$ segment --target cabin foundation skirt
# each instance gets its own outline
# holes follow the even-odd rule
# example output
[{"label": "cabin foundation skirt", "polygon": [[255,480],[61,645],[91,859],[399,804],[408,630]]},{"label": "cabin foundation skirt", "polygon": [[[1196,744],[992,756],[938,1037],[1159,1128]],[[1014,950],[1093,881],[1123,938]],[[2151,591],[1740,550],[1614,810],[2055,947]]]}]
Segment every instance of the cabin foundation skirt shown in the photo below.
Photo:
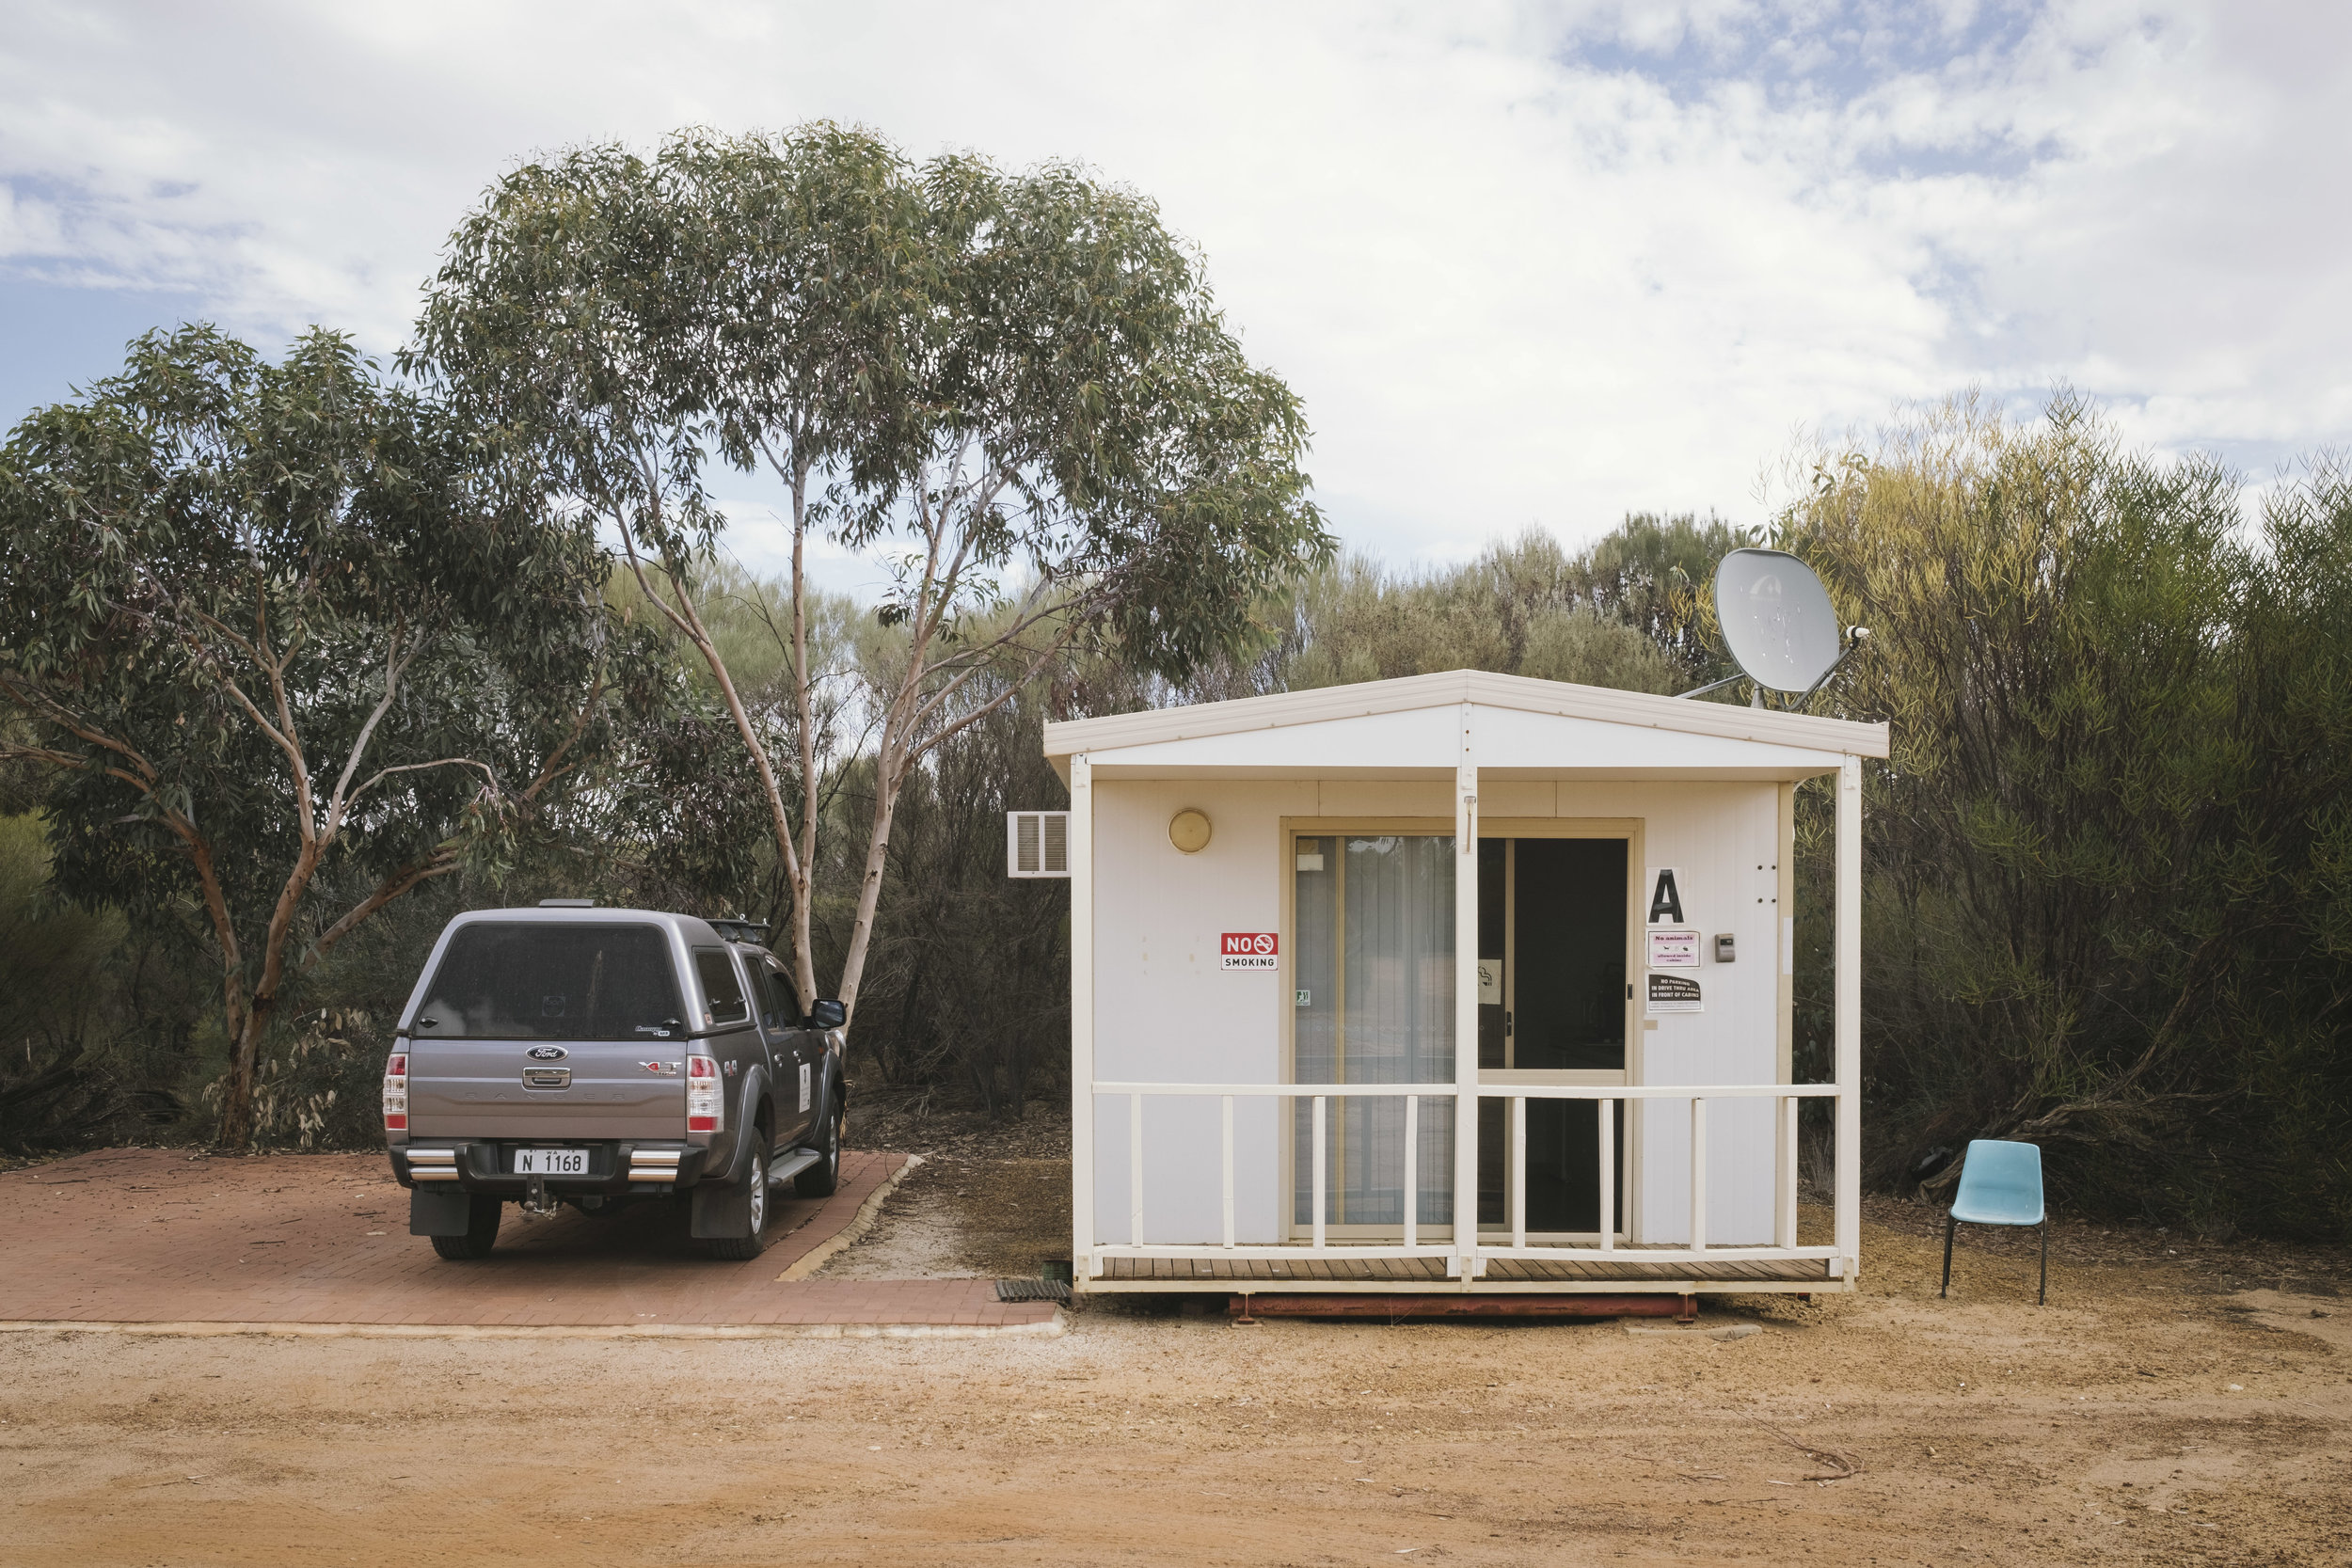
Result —
[{"label": "cabin foundation skirt", "polygon": [[1845,1292],[1852,1288],[1849,1279],[1829,1277],[1823,1259],[1661,1263],[1562,1261],[1490,1259],[1484,1274],[1469,1281],[1448,1275],[1444,1259],[1421,1259],[1283,1260],[1112,1258],[1104,1259],[1102,1275],[1074,1281],[1077,1294],[1132,1292],[1367,1293],[1486,1295],[1518,1294],[1594,1294],[1657,1295]]}]

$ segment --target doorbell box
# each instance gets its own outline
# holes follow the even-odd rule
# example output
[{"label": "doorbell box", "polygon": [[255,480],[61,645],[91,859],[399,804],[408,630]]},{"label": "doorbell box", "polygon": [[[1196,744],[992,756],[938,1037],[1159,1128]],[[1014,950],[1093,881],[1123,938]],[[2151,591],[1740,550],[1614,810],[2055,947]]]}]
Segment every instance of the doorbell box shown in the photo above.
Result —
[{"label": "doorbell box", "polygon": [[1714,961],[1720,964],[1731,963],[1736,959],[1735,934],[1724,933],[1715,935],[1713,942]]}]

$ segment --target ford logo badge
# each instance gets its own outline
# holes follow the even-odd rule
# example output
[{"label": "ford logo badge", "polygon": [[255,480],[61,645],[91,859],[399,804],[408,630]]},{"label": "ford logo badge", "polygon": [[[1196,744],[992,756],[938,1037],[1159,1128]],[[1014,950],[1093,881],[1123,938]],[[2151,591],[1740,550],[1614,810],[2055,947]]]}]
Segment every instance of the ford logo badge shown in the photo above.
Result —
[{"label": "ford logo badge", "polygon": [[527,1053],[530,1058],[538,1061],[552,1061],[564,1059],[568,1053],[564,1048],[559,1046],[544,1045],[531,1049]]}]

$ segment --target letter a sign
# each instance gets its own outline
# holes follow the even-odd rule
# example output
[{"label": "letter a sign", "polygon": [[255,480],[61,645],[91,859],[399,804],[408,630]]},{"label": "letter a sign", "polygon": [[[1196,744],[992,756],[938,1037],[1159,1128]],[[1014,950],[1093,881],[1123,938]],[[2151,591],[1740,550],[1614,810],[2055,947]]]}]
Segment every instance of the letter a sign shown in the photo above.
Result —
[{"label": "letter a sign", "polygon": [[1278,967],[1279,938],[1275,933],[1222,933],[1220,937],[1221,968],[1227,970],[1249,970],[1271,971]]},{"label": "letter a sign", "polygon": [[1676,867],[1654,868],[1651,873],[1652,892],[1649,898],[1646,920],[1650,925],[1666,924],[1678,926],[1686,923],[1678,889]]}]

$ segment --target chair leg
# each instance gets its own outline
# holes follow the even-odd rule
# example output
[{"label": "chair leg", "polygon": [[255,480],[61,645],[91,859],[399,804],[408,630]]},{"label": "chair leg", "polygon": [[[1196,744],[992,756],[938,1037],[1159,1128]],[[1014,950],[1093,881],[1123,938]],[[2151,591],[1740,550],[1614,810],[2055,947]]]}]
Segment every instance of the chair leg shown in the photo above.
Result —
[{"label": "chair leg", "polygon": [[2047,1273],[2047,1230],[2046,1222],[2040,1227],[2041,1233],[2041,1274],[2038,1296],[2038,1305],[2046,1305]]},{"label": "chair leg", "polygon": [[1947,1234],[1944,1253],[1943,1278],[1938,1297],[1947,1297],[1951,1270],[1953,1241],[1957,1221],[1947,1213]]}]

